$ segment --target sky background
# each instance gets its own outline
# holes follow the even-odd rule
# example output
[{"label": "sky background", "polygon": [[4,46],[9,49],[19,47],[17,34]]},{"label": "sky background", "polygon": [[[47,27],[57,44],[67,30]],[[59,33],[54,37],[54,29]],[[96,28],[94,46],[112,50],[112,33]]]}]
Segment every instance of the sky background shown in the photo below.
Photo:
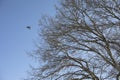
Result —
[{"label": "sky background", "polygon": [[[53,15],[55,14],[55,10],[54,6],[57,2],[57,0],[0,0],[0,80],[21,80],[28,75],[26,71],[30,70],[29,65],[36,65],[36,62],[25,53],[28,52],[29,52],[36,48],[34,43],[35,43],[39,37],[38,38],[39,27],[41,27],[37,24],[39,24],[39,20],[42,14],[43,15]],[[30,30],[27,29],[26,26],[31,26],[32,29]]]}]

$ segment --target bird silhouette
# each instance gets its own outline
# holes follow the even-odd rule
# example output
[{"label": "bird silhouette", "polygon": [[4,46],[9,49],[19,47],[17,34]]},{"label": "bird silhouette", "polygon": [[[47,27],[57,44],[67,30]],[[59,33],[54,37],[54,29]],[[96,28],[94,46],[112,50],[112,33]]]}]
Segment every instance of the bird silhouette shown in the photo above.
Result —
[{"label": "bird silhouette", "polygon": [[31,29],[31,27],[30,26],[26,26],[27,29]]}]

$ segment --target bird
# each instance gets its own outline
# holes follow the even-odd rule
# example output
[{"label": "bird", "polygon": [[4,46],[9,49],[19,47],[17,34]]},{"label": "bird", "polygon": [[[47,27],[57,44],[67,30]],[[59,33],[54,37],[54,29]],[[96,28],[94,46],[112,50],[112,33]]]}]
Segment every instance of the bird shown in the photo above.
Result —
[{"label": "bird", "polygon": [[30,26],[26,26],[26,28],[30,30],[32,28]]}]

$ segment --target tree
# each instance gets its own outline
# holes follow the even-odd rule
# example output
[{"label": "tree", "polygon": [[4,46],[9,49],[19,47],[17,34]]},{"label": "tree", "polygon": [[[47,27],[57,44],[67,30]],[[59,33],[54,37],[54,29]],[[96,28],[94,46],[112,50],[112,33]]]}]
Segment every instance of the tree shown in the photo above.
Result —
[{"label": "tree", "polygon": [[[116,75],[120,72],[120,64],[119,66],[120,58],[120,1],[118,0],[61,0],[59,7],[56,7],[56,15],[53,17],[45,17],[41,19],[42,32],[42,36],[45,41],[46,46],[42,47],[38,46],[34,53],[32,55],[36,56],[38,60],[42,60],[43,62],[38,68],[34,68],[32,72],[32,80],[77,80],[114,80],[116,79]],[[41,38],[41,33],[40,36]]]}]

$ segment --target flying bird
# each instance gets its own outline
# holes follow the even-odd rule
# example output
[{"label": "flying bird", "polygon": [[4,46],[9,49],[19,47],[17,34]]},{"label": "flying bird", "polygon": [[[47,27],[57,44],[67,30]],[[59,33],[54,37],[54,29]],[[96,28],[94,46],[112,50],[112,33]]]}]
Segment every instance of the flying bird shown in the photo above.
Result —
[{"label": "flying bird", "polygon": [[29,26],[25,27],[28,29],[31,29],[31,27]]}]

